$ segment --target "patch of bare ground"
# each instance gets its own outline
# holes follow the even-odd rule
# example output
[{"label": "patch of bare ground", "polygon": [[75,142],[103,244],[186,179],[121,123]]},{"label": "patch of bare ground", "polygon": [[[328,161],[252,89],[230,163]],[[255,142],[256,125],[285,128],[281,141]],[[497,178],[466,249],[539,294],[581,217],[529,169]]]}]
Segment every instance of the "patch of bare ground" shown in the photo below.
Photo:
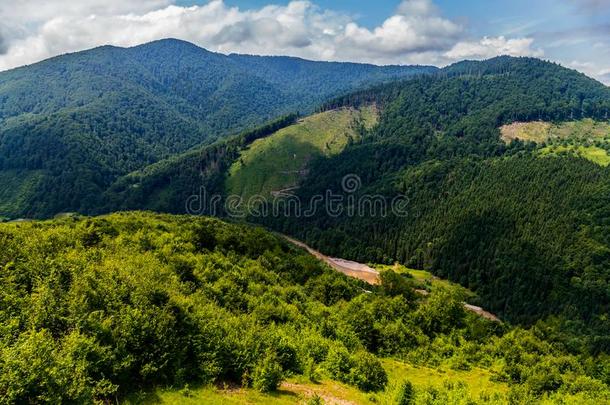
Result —
[{"label": "patch of bare ground", "polygon": [[514,140],[529,141],[539,143],[543,142],[548,139],[551,130],[552,124],[541,121],[535,122],[515,122],[511,124],[505,125],[500,128],[501,134],[501,138],[505,143],[509,143]]},{"label": "patch of bare ground", "polygon": [[317,395],[321,398],[324,404],[331,405],[357,405],[357,403],[347,400],[339,398],[326,392],[322,386],[318,389],[315,389],[310,386],[306,386],[298,384],[283,382],[280,388],[286,391],[292,392],[306,399],[310,399]]}]

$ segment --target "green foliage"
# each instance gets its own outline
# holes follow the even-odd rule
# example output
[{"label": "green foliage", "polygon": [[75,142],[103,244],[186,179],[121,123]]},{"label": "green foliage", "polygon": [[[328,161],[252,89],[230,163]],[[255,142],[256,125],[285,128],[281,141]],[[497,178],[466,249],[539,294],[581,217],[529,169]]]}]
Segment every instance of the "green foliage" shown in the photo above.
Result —
[{"label": "green foliage", "polygon": [[253,387],[261,392],[271,392],[277,390],[283,378],[282,371],[282,367],[273,353],[267,353],[256,366],[253,371],[252,382]]},{"label": "green foliage", "polygon": [[406,298],[412,300],[415,298],[414,285],[408,278],[391,270],[387,270],[380,273],[380,279],[383,293],[391,297],[401,295]]},{"label": "green foliage", "polygon": [[414,388],[412,383],[406,380],[401,386],[396,401],[397,405],[410,405],[414,404],[415,396]]},{"label": "green foliage", "polygon": [[[321,210],[312,218],[283,217],[263,219],[264,224],[295,236],[330,255],[366,262],[389,263],[400,262],[415,268],[424,269],[476,291],[483,307],[512,322],[531,324],[552,314],[579,322],[585,328],[569,327],[569,332],[585,338],[593,351],[607,351],[609,346],[603,338],[609,327],[606,317],[610,300],[607,293],[609,241],[607,237],[609,175],[606,169],[587,162],[578,155],[603,163],[600,146],[569,146],[580,152],[542,158],[535,145],[517,142],[507,145],[500,139],[499,127],[517,120],[575,121],[585,118],[605,120],[610,109],[610,92],[608,88],[576,72],[534,59],[502,57],[483,62],[465,63],[446,68],[442,74],[362,91],[331,102],[326,107],[357,106],[375,101],[382,111],[379,125],[364,137],[363,142],[350,146],[341,154],[311,162],[311,173],[295,193],[302,202],[329,191],[340,192],[342,178],[349,173],[361,177],[363,188],[353,196],[384,195],[387,202],[402,194],[408,202],[407,216],[330,216]],[[438,329],[427,315],[422,318],[428,334]]]},{"label": "green foliage", "polygon": [[384,389],[388,380],[387,375],[380,362],[376,357],[369,353],[365,352],[357,352],[352,359],[352,367],[348,376],[348,381],[363,391],[367,392],[376,391],[380,391]]},{"label": "green foliage", "polygon": [[[493,327],[492,323],[464,313],[459,304],[464,295],[458,290],[433,289],[428,297],[407,297],[401,287],[398,294],[388,293],[382,286],[367,294],[360,283],[322,265],[310,255],[257,228],[229,224],[208,218],[130,213],[94,218],[63,217],[52,221],[0,224],[0,374],[0,401],[4,403],[51,403],[113,401],[152,387],[204,386],[213,382],[242,383],[262,391],[274,391],[285,377],[302,376],[323,382],[328,376],[367,392],[389,388],[387,372],[376,355],[400,358],[434,367],[445,365],[475,374],[480,366],[511,386],[515,396],[532,398],[582,396],[601,399],[608,395],[606,357],[576,356],[544,325],[528,330]],[[439,400],[469,394],[467,388],[433,392]],[[197,389],[179,393],[181,400],[197,398]]]}]

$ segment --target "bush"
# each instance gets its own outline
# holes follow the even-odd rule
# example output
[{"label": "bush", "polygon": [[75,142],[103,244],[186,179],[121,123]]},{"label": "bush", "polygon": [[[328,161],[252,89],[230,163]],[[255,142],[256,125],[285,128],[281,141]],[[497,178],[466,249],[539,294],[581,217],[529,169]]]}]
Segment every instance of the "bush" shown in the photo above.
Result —
[{"label": "bush", "polygon": [[315,394],[307,401],[307,405],[323,405],[324,403],[323,399],[317,394]]},{"label": "bush", "polygon": [[405,381],[400,388],[400,390],[396,400],[397,405],[410,405],[414,403],[415,399],[415,394],[413,386],[410,381]]},{"label": "bush", "polygon": [[388,378],[386,373],[382,366],[381,362],[373,355],[367,352],[360,352],[352,357],[353,366],[349,375],[349,382],[357,387],[361,390],[367,392],[383,390],[388,382]]},{"label": "bush", "polygon": [[265,356],[254,369],[252,379],[252,384],[254,388],[264,393],[276,391],[280,384],[283,378],[282,368],[274,353],[267,353]]},{"label": "bush", "polygon": [[309,358],[306,363],[305,365],[304,374],[311,382],[316,383],[320,382],[320,381],[322,377],[320,372],[315,361],[311,358]]},{"label": "bush", "polygon": [[413,283],[406,277],[391,270],[387,270],[380,273],[381,287],[384,294],[392,297],[401,295],[410,300],[414,300],[416,298],[413,288]]},{"label": "bush", "polygon": [[324,365],[325,368],[333,379],[345,382],[349,382],[349,376],[352,366],[352,360],[349,353],[345,347],[341,345],[337,345],[330,348]]}]

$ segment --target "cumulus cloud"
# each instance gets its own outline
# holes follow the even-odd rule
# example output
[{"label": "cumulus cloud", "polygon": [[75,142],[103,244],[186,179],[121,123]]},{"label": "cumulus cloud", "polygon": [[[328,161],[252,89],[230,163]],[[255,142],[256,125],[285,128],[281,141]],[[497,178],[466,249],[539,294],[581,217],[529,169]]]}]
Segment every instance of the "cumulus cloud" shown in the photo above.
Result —
[{"label": "cumulus cloud", "polygon": [[529,56],[540,57],[544,55],[543,50],[538,48],[532,48],[533,43],[533,39],[527,38],[508,39],[503,36],[497,37],[485,37],[477,42],[469,41],[460,42],[451,47],[453,48],[444,54],[448,59],[486,59],[495,56],[499,54],[503,55],[518,56]]},{"label": "cumulus cloud", "polygon": [[584,73],[591,77],[596,79],[607,85],[610,85],[610,69],[606,67],[601,67],[598,63],[586,61],[573,60],[565,65],[569,67],[575,69]]},{"label": "cumulus cloud", "polygon": [[375,28],[364,27],[348,15],[321,8],[310,1],[296,0],[284,5],[268,5],[258,9],[246,10],[228,6],[221,0],[213,0],[198,6],[176,6],[173,0],[144,0],[127,2],[123,0],[82,0],[75,2],[64,0],[26,0],[10,6],[5,1],[0,7],[0,21],[7,21],[6,52],[0,56],[0,70],[34,62],[58,54],[85,49],[104,44],[131,46],[167,37],[180,38],[214,51],[258,54],[291,55],[317,60],[351,61],[384,64],[401,64],[414,63],[445,64],[464,57],[481,58],[503,54],[540,56],[542,51],[533,48],[532,38],[486,38],[475,40],[467,38],[467,27],[443,16],[439,8],[430,0],[404,0],[398,6],[395,13]]},{"label": "cumulus cloud", "polygon": [[401,15],[418,16],[425,16],[434,15],[438,14],[439,10],[433,3],[431,0],[405,0],[400,3],[397,9],[397,13]]}]

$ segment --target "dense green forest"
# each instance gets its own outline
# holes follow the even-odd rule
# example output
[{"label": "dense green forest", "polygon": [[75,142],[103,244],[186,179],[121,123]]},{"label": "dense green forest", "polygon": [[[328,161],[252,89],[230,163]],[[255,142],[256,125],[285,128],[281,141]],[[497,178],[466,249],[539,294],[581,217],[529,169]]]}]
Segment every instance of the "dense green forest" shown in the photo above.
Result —
[{"label": "dense green forest", "polygon": [[310,381],[335,380],[377,396],[389,389],[386,357],[405,364],[422,367],[490,373],[494,381],[508,388],[475,396],[462,384],[446,384],[439,388],[415,388],[404,374],[391,402],[444,404],[451,398],[469,399],[470,403],[531,403],[541,400],[598,404],[609,400],[610,361],[606,355],[575,354],[570,344],[544,323],[527,330],[495,323],[463,311],[464,294],[458,289],[435,287],[428,296],[414,294],[415,280],[388,269],[382,273],[380,286],[369,286],[331,270],[307,254],[259,228],[223,223],[216,219],[136,213],[127,213],[95,218],[68,217],[51,221],[0,225],[0,275],[3,287],[0,293],[0,400],[4,403],[62,403],[119,402],[142,390],[165,386],[177,388],[215,383],[235,383],[263,392],[275,391],[283,379],[298,375]]},{"label": "dense green forest", "polygon": [[[120,178],[112,184],[103,197],[103,205],[96,208],[93,212],[108,212],[112,211],[142,209],[173,213],[186,213],[189,197],[199,194],[204,186],[207,193],[221,195],[224,191],[225,176],[231,165],[239,156],[241,151],[256,140],[269,135],[285,127],[295,123],[298,117],[294,114],[289,114],[255,129],[244,132],[227,140],[220,141],[153,164],[141,170]],[[191,213],[204,214],[202,208],[191,207]]]},{"label": "dense green forest", "polygon": [[537,145],[518,141],[506,145],[500,138],[499,127],[509,122],[535,120],[562,121],[585,118],[607,120],[610,109],[610,89],[582,74],[534,59],[501,57],[485,62],[467,62],[447,68],[444,76],[414,80],[399,86],[385,86],[345,97],[328,104],[328,108],[374,101],[385,107],[379,126],[361,142],[337,156],[313,162],[309,176],[296,195],[306,200],[327,190],[341,191],[341,179],[348,174],[359,175],[363,185],[359,195],[407,196],[409,213],[406,217],[331,217],[322,212],[315,218],[294,218],[266,219],[266,224],[296,235],[331,254],[367,261],[401,262],[428,269],[477,291],[486,306],[514,321],[529,323],[552,314],[560,314],[594,328],[595,333],[581,326],[571,328],[589,335],[588,350],[608,351],[609,324],[606,318],[609,300],[608,190],[610,178],[606,168],[568,154],[545,157],[535,151]]},{"label": "dense green forest", "polygon": [[204,143],[248,129],[284,114],[301,111],[306,113],[328,98],[361,86],[436,71],[430,67],[383,67],[344,63],[311,62],[295,58],[273,57],[228,56],[209,52],[192,44],[176,40],[163,40],[127,49],[107,46],[54,58],[32,65],[0,73],[0,172],[11,179],[11,186],[0,189],[0,215],[12,217],[48,217],[60,212],[93,210],[101,205],[100,195],[119,177]]},{"label": "dense green forest", "polygon": [[[380,194],[390,200],[397,195],[406,195],[409,213],[405,218],[328,216],[322,211],[312,218],[287,217],[249,218],[304,240],[328,254],[364,261],[391,263],[397,261],[428,270],[475,290],[485,306],[514,322],[528,324],[555,314],[577,323],[562,326],[580,336],[583,351],[608,351],[610,326],[604,315],[608,312],[608,207],[609,169],[582,159],[578,153],[556,153],[542,145],[517,141],[507,144],[500,136],[500,126],[516,121],[544,120],[558,122],[584,119],[606,120],[610,105],[610,89],[575,71],[535,59],[503,57],[484,62],[465,62],[443,69],[442,74],[373,88],[328,102],[322,110],[375,103],[382,111],[379,124],[371,130],[362,129],[362,137],[337,155],[315,159],[308,164],[309,173],[295,193],[304,202],[329,190],[340,193],[343,176],[354,173],[361,179],[363,188],[355,196]],[[228,169],[240,151],[222,142],[218,146],[207,147],[179,163],[163,162],[163,170],[146,172],[122,180],[119,194],[110,194],[115,201],[135,203],[117,207],[135,209],[143,207],[175,213],[186,212],[186,200],[203,186],[211,193],[223,193]],[[567,131],[561,144],[590,144],[582,135],[572,139]],[[602,148],[608,147],[603,137],[594,141]]]}]

